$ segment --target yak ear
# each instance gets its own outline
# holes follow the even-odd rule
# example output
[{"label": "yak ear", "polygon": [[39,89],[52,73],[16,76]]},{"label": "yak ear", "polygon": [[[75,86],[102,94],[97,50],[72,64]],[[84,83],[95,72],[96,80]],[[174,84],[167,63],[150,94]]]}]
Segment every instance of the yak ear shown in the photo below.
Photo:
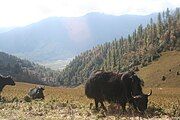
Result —
[{"label": "yak ear", "polygon": [[42,86],[37,87],[43,90],[45,90],[45,86],[44,85],[40,85]]}]

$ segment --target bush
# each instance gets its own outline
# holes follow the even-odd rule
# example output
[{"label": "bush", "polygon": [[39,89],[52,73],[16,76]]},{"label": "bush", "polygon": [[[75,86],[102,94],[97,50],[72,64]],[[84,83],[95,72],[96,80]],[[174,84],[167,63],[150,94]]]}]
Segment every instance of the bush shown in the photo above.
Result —
[{"label": "bush", "polygon": [[29,102],[31,102],[32,101],[30,97],[29,96],[25,96],[24,99],[24,101]]},{"label": "bush", "polygon": [[147,66],[148,65],[147,62],[142,62],[141,64],[141,68]]}]

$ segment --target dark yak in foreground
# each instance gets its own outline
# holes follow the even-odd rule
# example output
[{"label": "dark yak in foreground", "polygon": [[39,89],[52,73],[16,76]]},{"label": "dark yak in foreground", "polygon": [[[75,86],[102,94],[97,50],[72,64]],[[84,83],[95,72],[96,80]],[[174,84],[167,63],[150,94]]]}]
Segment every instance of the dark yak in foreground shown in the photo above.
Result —
[{"label": "dark yak in foreground", "polygon": [[5,76],[0,75],[0,100],[1,98],[1,93],[3,89],[6,85],[10,85],[14,86],[15,84],[15,83],[12,77],[10,76],[5,77]]},{"label": "dark yak in foreground", "polygon": [[37,87],[30,89],[28,95],[29,95],[31,99],[44,99],[44,93],[43,95],[44,87],[45,86],[37,86]]},{"label": "dark yak in foreground", "polygon": [[95,101],[95,106],[97,110],[98,108],[98,104],[99,102],[105,111],[106,109],[106,108],[103,103],[103,101],[105,101],[117,103],[121,105],[123,109],[123,111],[125,111],[125,107],[127,102],[128,102],[133,105],[135,109],[136,109],[140,112],[144,112],[147,108],[148,98],[152,93],[152,91],[147,95],[142,93],[141,81],[135,73],[131,71],[123,74],[121,72],[120,74],[111,72],[97,71],[93,73],[92,73],[89,78],[85,86],[85,93],[88,98],[93,98]]}]

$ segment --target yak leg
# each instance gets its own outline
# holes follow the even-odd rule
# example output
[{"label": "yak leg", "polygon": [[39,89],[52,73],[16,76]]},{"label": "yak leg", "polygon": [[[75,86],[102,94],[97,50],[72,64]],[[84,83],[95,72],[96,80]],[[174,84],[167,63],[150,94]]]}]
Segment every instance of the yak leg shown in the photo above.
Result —
[{"label": "yak leg", "polygon": [[0,101],[1,99],[1,91],[0,93]]},{"label": "yak leg", "polygon": [[126,109],[126,103],[122,103],[121,106],[122,104],[123,113],[127,112]]},{"label": "yak leg", "polygon": [[103,102],[104,101],[102,101],[100,102],[102,107],[106,112],[107,110]]},{"label": "yak leg", "polygon": [[98,109],[98,104],[99,102],[96,98],[95,101],[95,107],[97,111]]}]

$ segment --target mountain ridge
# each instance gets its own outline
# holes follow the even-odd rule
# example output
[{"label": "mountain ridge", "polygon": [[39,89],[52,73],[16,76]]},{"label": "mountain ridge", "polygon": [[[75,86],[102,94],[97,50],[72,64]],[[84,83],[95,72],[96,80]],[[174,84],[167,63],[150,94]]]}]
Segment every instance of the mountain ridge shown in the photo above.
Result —
[{"label": "mountain ridge", "polygon": [[[151,17],[155,17],[154,14],[147,16],[126,15],[118,16],[108,15],[100,13],[92,13],[79,17],[51,17],[40,21],[36,23],[31,24],[24,27],[16,28],[10,31],[4,33],[0,33],[0,37],[1,45],[0,44],[1,51],[3,51],[17,56],[35,61],[54,60],[64,59],[71,58],[85,50],[91,49],[92,47],[122,36],[126,36],[132,32],[132,30],[140,24],[146,25]],[[129,18],[127,17],[132,16]]]}]

